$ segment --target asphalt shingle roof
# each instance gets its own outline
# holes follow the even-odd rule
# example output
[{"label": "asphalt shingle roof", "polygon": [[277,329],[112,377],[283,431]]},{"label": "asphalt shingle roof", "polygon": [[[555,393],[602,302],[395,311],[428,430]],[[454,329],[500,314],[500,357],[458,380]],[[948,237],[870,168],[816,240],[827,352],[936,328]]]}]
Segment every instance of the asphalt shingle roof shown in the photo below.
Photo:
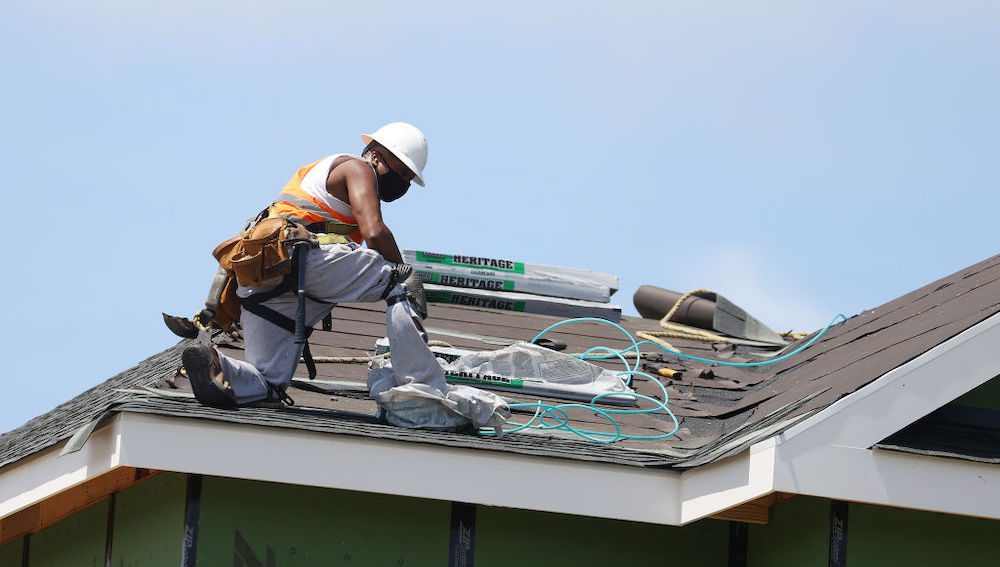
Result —
[{"label": "asphalt shingle roof", "polygon": [[[179,418],[215,420],[264,427],[271,426],[477,449],[648,467],[692,467],[734,454],[852,393],[886,373],[1000,311],[1000,256],[994,256],[831,328],[822,339],[802,353],[775,365],[748,369],[679,362],[668,355],[655,355],[644,362],[684,370],[683,379],[664,381],[681,427],[676,437],[658,441],[622,441],[606,446],[570,437],[563,432],[513,434],[501,439],[462,433],[408,430],[393,427],[374,419],[375,406],[362,389],[368,371],[364,364],[320,363],[318,380],[338,382],[314,384],[326,393],[295,388],[289,391],[299,404],[296,408],[220,410],[203,407],[187,397],[158,397],[142,390],[146,386],[169,394],[190,391],[184,379],[177,379],[178,391],[166,386],[177,370],[182,343],[156,355],[0,437],[0,468],[67,439],[94,419],[119,411],[152,413]],[[433,338],[466,349],[496,349],[504,340],[527,340],[559,318],[457,306],[431,305],[427,324]],[[382,304],[340,305],[333,311],[333,331],[315,331],[311,340],[314,356],[354,356],[373,352],[375,341],[385,335]],[[612,328],[586,323],[559,329],[547,336],[567,342],[567,352],[580,352],[598,344],[622,349],[629,344]],[[715,359],[749,360],[749,347],[670,339],[671,343],[688,353]],[[624,432],[645,435],[672,429],[672,423],[660,416],[645,414],[620,418]],[[655,321],[624,317],[621,324],[632,332],[659,329]],[[242,344],[220,335],[216,342],[230,355],[241,356]],[[582,412],[574,417],[581,425],[601,426],[602,419]],[[637,391],[649,395],[656,393],[650,385],[637,382]],[[502,395],[516,401],[535,401],[506,391]],[[606,362],[608,368],[620,368],[620,363]],[[306,376],[305,368],[300,366],[297,376]]]}]

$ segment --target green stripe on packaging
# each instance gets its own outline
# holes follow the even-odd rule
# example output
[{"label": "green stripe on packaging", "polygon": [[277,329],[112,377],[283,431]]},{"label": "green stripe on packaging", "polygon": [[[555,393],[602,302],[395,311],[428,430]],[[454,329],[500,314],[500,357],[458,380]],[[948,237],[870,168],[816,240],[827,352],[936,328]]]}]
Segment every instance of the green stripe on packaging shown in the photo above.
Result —
[{"label": "green stripe on packaging", "polygon": [[446,373],[446,382],[454,384],[485,385],[491,385],[514,388],[523,388],[524,381],[520,379],[486,375],[464,376],[458,376],[450,373]]},{"label": "green stripe on packaging", "polygon": [[526,302],[493,297],[477,297],[456,292],[449,292],[433,290],[427,290],[426,295],[428,302],[437,303],[444,303],[460,305],[496,309],[519,312],[525,312]]},{"label": "green stripe on packaging", "polygon": [[516,286],[516,282],[508,280],[502,280],[472,276],[457,276],[450,274],[444,274],[439,272],[424,270],[417,270],[417,273],[424,283],[429,283],[448,286],[491,291],[514,291]]},{"label": "green stripe on packaging", "polygon": [[519,274],[525,274],[525,267],[524,263],[510,260],[468,256],[440,254],[421,251],[415,251],[416,259],[419,262],[433,263],[454,266],[484,269]]}]

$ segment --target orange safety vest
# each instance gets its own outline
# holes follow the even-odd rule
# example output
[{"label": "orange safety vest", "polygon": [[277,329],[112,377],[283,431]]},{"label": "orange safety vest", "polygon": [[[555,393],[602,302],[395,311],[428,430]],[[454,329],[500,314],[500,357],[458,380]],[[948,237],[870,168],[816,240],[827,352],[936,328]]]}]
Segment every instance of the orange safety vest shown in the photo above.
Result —
[{"label": "orange safety vest", "polygon": [[301,182],[308,173],[320,161],[316,161],[299,169],[285,186],[274,203],[270,206],[270,216],[280,216],[307,225],[318,223],[327,223],[326,233],[345,235],[357,244],[361,244],[363,239],[355,219],[337,212],[327,204],[311,196],[301,188]]}]

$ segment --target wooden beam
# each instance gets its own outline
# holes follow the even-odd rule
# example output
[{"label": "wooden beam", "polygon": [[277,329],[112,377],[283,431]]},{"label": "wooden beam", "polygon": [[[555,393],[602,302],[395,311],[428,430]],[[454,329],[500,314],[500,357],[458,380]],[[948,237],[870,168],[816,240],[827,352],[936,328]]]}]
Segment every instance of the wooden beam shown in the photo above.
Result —
[{"label": "wooden beam", "polygon": [[716,519],[735,521],[756,524],[767,524],[769,520],[769,516],[771,507],[776,504],[793,497],[796,495],[785,493],[773,493],[740,505],[721,512],[710,517]]},{"label": "wooden beam", "polygon": [[57,522],[87,507],[103,500],[111,494],[120,492],[135,485],[156,472],[145,469],[138,469],[130,467],[120,467],[54,495],[47,499],[0,520],[0,545],[30,533],[36,532]]}]

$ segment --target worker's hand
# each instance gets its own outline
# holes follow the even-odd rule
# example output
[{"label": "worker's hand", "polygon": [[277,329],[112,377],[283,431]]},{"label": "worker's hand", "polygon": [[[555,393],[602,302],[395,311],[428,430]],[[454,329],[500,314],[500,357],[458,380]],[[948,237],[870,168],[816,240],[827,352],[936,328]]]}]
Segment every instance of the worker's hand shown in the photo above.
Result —
[{"label": "worker's hand", "polygon": [[417,313],[422,319],[426,319],[428,315],[426,295],[422,283],[422,281],[417,273],[413,271],[404,283],[406,290],[406,295]]}]

